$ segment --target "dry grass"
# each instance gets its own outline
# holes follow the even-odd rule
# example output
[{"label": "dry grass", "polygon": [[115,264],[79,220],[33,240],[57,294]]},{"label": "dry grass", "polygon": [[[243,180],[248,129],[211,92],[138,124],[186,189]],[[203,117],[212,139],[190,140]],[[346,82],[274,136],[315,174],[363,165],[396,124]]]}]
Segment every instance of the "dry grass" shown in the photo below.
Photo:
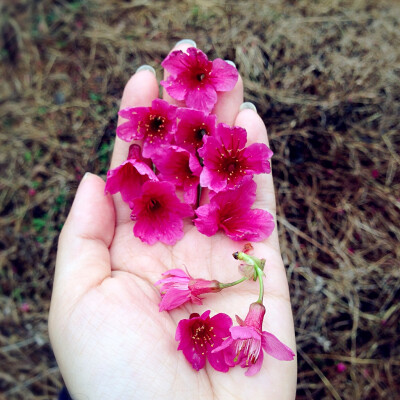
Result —
[{"label": "dry grass", "polygon": [[[274,172],[278,198],[279,232],[292,295],[299,354],[298,399],[394,399],[400,396],[399,302],[400,254],[400,122],[400,6],[393,1],[352,0],[318,1],[306,0],[261,2],[105,0],[5,1],[0,6],[0,124],[1,168],[0,190],[0,399],[55,399],[62,383],[48,340],[46,321],[52,282],[57,238],[80,178],[86,170],[105,175],[113,143],[118,103],[125,82],[141,63],[155,65],[161,78],[160,63],[174,42],[185,37],[193,38],[209,56],[234,60],[244,78],[247,100],[254,102],[269,128],[274,157]],[[336,372],[340,362],[347,366],[346,372]]]}]

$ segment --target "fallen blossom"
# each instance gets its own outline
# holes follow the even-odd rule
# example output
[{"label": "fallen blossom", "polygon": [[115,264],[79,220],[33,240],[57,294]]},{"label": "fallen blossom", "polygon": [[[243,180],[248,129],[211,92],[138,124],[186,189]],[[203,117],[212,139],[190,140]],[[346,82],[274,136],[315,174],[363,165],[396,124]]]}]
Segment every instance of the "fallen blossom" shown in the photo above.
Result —
[{"label": "fallen blossom", "polygon": [[217,314],[210,318],[210,310],[206,310],[201,316],[196,313],[192,313],[188,319],[184,319],[179,322],[177,328],[175,338],[179,342],[178,350],[182,350],[183,354],[194,369],[198,371],[204,367],[207,359],[213,368],[222,372],[228,372],[229,366],[225,360],[224,354],[212,352],[212,349],[221,345],[225,337],[229,336],[229,330],[232,325],[232,321],[230,317],[223,313]]},{"label": "fallen blossom", "polygon": [[132,210],[131,219],[136,221],[133,231],[135,236],[140,238],[144,242],[152,245],[159,241],[169,245],[173,245],[183,237],[183,220],[184,218],[193,216],[193,210],[188,204],[180,202],[175,193],[175,188],[170,182],[162,182],[148,181],[143,184],[141,197],[135,198],[132,202]]},{"label": "fallen blossom", "polygon": [[153,152],[158,149],[161,144],[171,143],[176,129],[176,107],[161,99],[155,99],[152,103],[151,107],[142,107],[126,108],[119,111],[119,115],[129,121],[118,126],[117,131],[118,137],[125,141],[129,142],[133,140],[143,140],[143,157],[150,158]]},{"label": "fallen blossom", "polygon": [[238,364],[243,368],[248,368],[245,374],[247,376],[252,376],[260,371],[264,357],[263,350],[271,356],[279,360],[285,361],[289,361],[293,359],[295,355],[293,351],[272,334],[262,330],[262,325],[265,313],[265,309],[264,305],[256,302],[251,304],[247,315],[244,321],[237,316],[236,317],[239,326],[234,326],[230,328],[230,337],[211,352],[217,354],[222,352],[225,356],[225,360],[229,366],[234,366]]},{"label": "fallen blossom", "polygon": [[212,236],[222,229],[225,234],[233,240],[239,241],[242,240],[261,241],[270,236],[275,226],[272,215],[265,210],[257,209],[251,209],[256,197],[256,183],[253,181],[248,181],[235,190],[231,190],[217,193],[212,196],[209,203],[199,207],[196,210],[197,218],[193,221],[198,230],[206,236]]},{"label": "fallen blossom", "polygon": [[205,138],[214,134],[216,127],[216,115],[212,114],[208,115],[201,111],[184,108],[178,108],[177,115],[178,120],[179,120],[175,137],[175,143],[179,146],[195,154],[198,149],[203,146]]},{"label": "fallen blossom", "polygon": [[105,193],[114,194],[120,192],[123,200],[131,206],[133,200],[141,195],[141,189],[144,183],[149,180],[157,181],[159,179],[141,156],[140,151],[140,147],[137,145],[131,145],[129,152],[128,159],[118,167],[107,172],[107,179],[105,187]]},{"label": "fallen blossom", "polygon": [[213,61],[209,61],[206,55],[199,49],[192,47],[187,49],[187,53],[180,50],[174,51],[167,56],[162,65],[170,75],[166,81],[161,81],[161,85],[165,88],[168,94],[176,100],[185,101],[187,107],[197,109],[201,111],[210,112],[217,101],[217,92],[229,91],[233,89],[238,79],[238,73],[237,69],[220,58]]},{"label": "fallen blossom", "polygon": [[207,187],[211,190],[218,192],[229,189],[234,189],[238,187],[246,180],[251,179],[254,174],[267,173],[271,172],[269,159],[274,155],[271,150],[263,143],[254,143],[246,148],[247,134],[246,130],[240,127],[230,127],[225,124],[218,124],[215,135],[207,138],[204,146],[199,151],[199,155],[204,159],[204,167],[200,177],[200,183],[202,187]]},{"label": "fallen blossom", "polygon": [[162,299],[159,305],[159,311],[169,311],[189,301],[199,305],[203,304],[199,295],[207,293],[215,293],[222,290],[219,285],[219,282],[215,280],[194,279],[186,272],[180,269],[172,269],[162,274],[165,277],[156,282],[155,285],[160,285],[160,292]]}]

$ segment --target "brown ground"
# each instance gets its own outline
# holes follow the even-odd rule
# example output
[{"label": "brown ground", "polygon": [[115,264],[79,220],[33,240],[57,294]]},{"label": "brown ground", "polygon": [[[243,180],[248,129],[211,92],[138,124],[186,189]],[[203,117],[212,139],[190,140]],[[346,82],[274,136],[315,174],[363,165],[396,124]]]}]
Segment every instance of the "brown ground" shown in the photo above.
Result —
[{"label": "brown ground", "polygon": [[[255,103],[268,126],[274,157],[274,172],[278,198],[278,218],[281,243],[291,289],[299,353],[298,399],[394,399],[400,397],[399,287],[400,245],[399,213],[400,203],[400,3],[394,1],[355,0],[314,0],[226,2],[219,1],[67,0],[5,0],[0,7],[0,162],[0,399],[54,399],[63,384],[48,341],[47,318],[58,235],[81,177],[86,170],[105,176],[114,139],[117,110],[124,83],[141,63],[155,65],[161,78],[160,63],[176,40],[192,37],[211,58],[219,57],[234,60],[244,79],[246,99]],[[344,363],[347,369],[339,374],[336,364]]]}]

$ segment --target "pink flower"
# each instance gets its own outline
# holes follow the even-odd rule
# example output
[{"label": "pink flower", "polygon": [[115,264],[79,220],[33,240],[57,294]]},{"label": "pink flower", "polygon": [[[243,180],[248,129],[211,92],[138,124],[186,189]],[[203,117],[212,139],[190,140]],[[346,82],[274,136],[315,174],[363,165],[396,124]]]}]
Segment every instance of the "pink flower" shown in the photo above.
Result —
[{"label": "pink flower", "polygon": [[22,304],[21,302],[20,308],[19,306],[20,311],[25,312],[29,312],[31,308],[29,303],[23,302]]},{"label": "pink flower", "polygon": [[199,155],[204,158],[204,167],[200,179],[200,183],[202,187],[207,187],[216,192],[229,189],[233,189],[239,186],[244,180],[249,179],[255,174],[266,173],[270,173],[270,164],[268,160],[272,157],[272,152],[265,144],[259,143],[255,143],[245,148],[247,136],[245,129],[238,127],[230,127],[225,124],[219,124],[215,135],[211,137],[207,137],[205,145],[199,151]]},{"label": "pink flower", "polygon": [[177,117],[180,121],[178,125],[175,137],[175,143],[181,147],[195,154],[198,149],[204,145],[204,137],[214,135],[216,124],[216,115],[212,114],[207,116],[204,112],[185,108],[178,108],[177,113]]},{"label": "pink flower", "polygon": [[169,245],[173,245],[183,237],[183,218],[193,216],[193,209],[187,204],[181,203],[176,195],[174,186],[168,182],[160,182],[148,181],[143,184],[141,197],[135,198],[132,202],[132,210],[131,219],[136,221],[134,228],[134,235],[143,241],[151,245],[159,241]]},{"label": "pink flower", "polygon": [[187,107],[196,109],[207,112],[211,111],[217,101],[217,92],[228,91],[233,89],[238,79],[238,72],[235,68],[221,59],[216,59],[213,61],[209,61],[206,55],[200,50],[193,47],[188,49],[186,54],[180,50],[171,52],[161,64],[170,74],[167,80],[161,82],[170,96],[178,100],[185,100]]},{"label": "pink flower", "polygon": [[280,341],[272,334],[262,330],[262,325],[265,313],[265,309],[264,305],[257,303],[251,303],[248,314],[243,322],[237,315],[236,318],[239,326],[230,327],[230,337],[226,340],[218,347],[211,352],[217,354],[221,352],[225,355],[225,360],[230,367],[240,363],[242,368],[249,367],[245,374],[247,376],[255,375],[261,368],[264,356],[262,349],[271,356],[279,360],[288,361],[293,360],[295,355],[291,349]]},{"label": "pink flower", "polygon": [[197,199],[197,190],[199,182],[199,178],[202,168],[197,158],[186,150],[176,146],[163,146],[153,157],[153,161],[160,173],[159,177],[161,180],[170,182],[178,187],[182,187],[184,191],[184,201],[189,204],[194,204]]},{"label": "pink flower", "polygon": [[115,194],[120,191],[122,199],[132,207],[132,201],[141,194],[141,189],[144,183],[149,180],[157,181],[158,179],[150,167],[145,162],[140,153],[140,146],[131,144],[127,161],[126,161],[118,167],[107,172],[107,179],[105,187],[105,193]]},{"label": "pink flower", "polygon": [[143,153],[144,157],[151,157],[152,153],[162,144],[171,143],[174,134],[176,129],[176,107],[161,99],[154,99],[151,107],[145,107],[127,108],[119,111],[119,116],[129,120],[117,127],[117,133],[118,137],[125,141],[129,142],[134,139],[138,140],[143,139]]},{"label": "pink flower", "polygon": [[223,230],[227,236],[236,241],[245,240],[260,241],[270,236],[274,228],[273,216],[268,212],[264,210],[250,208],[255,201],[256,193],[256,184],[253,180],[243,183],[237,190],[231,190],[218,193],[211,197],[210,203],[202,206],[196,209],[197,218],[194,223],[199,231],[207,236],[211,236],[217,233],[219,229]]},{"label": "pink flower", "polygon": [[341,362],[337,364],[336,367],[337,372],[341,373],[346,371],[347,370],[347,366],[343,363],[342,364]]},{"label": "pink flower", "polygon": [[180,269],[173,269],[161,274],[166,277],[156,282],[155,285],[160,285],[160,292],[162,299],[159,305],[159,312],[166,310],[168,311],[180,306],[186,302],[191,301],[196,304],[200,305],[203,304],[199,295],[207,293],[215,293],[222,290],[219,285],[219,282],[215,280],[193,279],[191,276]]},{"label": "pink flower", "polygon": [[182,350],[184,355],[194,369],[198,371],[204,367],[207,358],[214,369],[222,372],[226,372],[230,369],[224,358],[224,354],[210,352],[213,348],[221,345],[225,337],[229,336],[229,329],[232,325],[232,321],[230,317],[223,313],[217,314],[211,318],[209,316],[211,310],[207,310],[201,316],[196,313],[191,314],[189,319],[184,319],[180,321],[177,327],[175,338],[179,342],[178,350]]}]

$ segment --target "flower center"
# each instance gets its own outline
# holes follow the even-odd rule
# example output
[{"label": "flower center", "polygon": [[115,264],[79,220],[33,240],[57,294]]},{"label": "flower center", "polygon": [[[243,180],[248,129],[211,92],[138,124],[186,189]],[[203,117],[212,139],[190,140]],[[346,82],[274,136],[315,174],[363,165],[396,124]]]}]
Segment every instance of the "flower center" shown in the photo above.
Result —
[{"label": "flower center", "polygon": [[236,169],[237,165],[237,161],[236,160],[232,162],[227,165],[227,170],[230,175],[234,174],[233,173]]},{"label": "flower center", "polygon": [[235,179],[238,175],[242,175],[243,172],[240,161],[236,158],[229,158],[231,159],[226,159],[222,164],[221,169],[223,172],[224,170],[227,175],[227,179],[228,183],[231,179]]},{"label": "flower center", "polygon": [[165,118],[161,117],[163,116],[155,115],[151,115],[150,118],[150,125],[151,131],[159,133],[165,128]]},{"label": "flower center", "polygon": [[158,201],[154,199],[150,199],[148,206],[148,209],[153,212],[157,210],[161,207],[161,205]]},{"label": "flower center", "polygon": [[[196,351],[204,355],[207,350],[206,347],[208,345],[212,347],[215,345],[213,339],[216,335],[212,333],[213,326],[210,327],[201,321],[197,321],[192,325],[191,330],[193,343],[196,349]],[[198,314],[191,314],[190,318],[192,318],[192,315],[198,316]]]},{"label": "flower center", "polygon": [[204,136],[207,135],[208,135],[208,131],[205,129],[201,127],[196,130],[196,139],[200,141],[201,141]]},{"label": "flower center", "polygon": [[196,75],[197,80],[200,82],[205,78],[205,74],[204,73],[200,73]]}]

